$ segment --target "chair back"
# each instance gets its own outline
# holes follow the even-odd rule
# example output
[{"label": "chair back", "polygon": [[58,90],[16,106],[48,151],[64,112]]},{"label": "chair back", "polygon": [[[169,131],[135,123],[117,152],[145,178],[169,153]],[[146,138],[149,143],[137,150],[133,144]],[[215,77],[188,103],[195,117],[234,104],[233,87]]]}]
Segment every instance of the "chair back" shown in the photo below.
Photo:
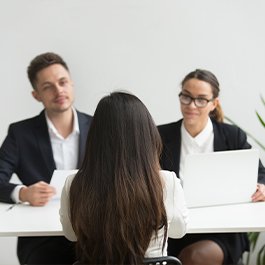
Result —
[{"label": "chair back", "polygon": [[[181,264],[180,260],[173,256],[163,256],[165,257],[160,257],[144,258],[143,263],[145,265],[182,265],[182,262]],[[83,265],[77,261],[72,265]]]},{"label": "chair back", "polygon": [[159,257],[145,258],[143,262],[143,264],[148,265],[172,265],[170,264],[182,265],[181,261],[177,258],[173,256],[162,256],[164,257]]}]

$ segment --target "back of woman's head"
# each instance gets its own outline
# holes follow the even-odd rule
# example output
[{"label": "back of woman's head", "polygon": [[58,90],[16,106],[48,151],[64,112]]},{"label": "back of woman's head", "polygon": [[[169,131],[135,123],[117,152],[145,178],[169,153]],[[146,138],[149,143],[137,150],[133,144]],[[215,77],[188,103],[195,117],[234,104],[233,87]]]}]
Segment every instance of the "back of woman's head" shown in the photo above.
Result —
[{"label": "back of woman's head", "polygon": [[161,180],[159,174],[159,157],[161,150],[161,140],[157,129],[150,114],[145,106],[137,97],[127,93],[115,92],[101,99],[96,109],[87,140],[86,153],[83,163],[71,186],[70,197],[71,220],[78,239],[78,249],[82,262],[100,264],[135,264],[141,262],[148,246],[153,232],[164,226],[167,230],[166,214],[163,199],[163,192]]},{"label": "back of woman's head", "polygon": [[[185,83],[189,80],[194,78],[202,81],[206,82],[211,85],[212,90],[213,98],[217,98],[219,95],[220,89],[218,80],[215,75],[211,72],[207,70],[200,69],[196,69],[185,76],[181,83],[182,88],[183,87]],[[223,122],[224,118],[224,115],[220,104],[218,100],[218,103],[215,109],[211,112],[210,113],[210,117],[214,119],[219,122]]]}]

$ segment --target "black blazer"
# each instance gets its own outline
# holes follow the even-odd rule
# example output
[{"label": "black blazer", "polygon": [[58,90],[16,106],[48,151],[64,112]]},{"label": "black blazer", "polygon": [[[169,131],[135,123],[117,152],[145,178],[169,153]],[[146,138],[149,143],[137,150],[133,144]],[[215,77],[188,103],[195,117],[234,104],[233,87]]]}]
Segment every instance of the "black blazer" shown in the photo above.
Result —
[{"label": "black blazer", "polygon": [[[56,166],[54,161],[52,149],[44,112],[43,110],[38,116],[11,124],[8,130],[8,134],[3,143],[0,149],[0,202],[13,203],[10,197],[13,190],[17,185],[8,182],[14,172],[16,173],[21,182],[27,186],[35,183],[41,180],[49,183],[54,170]],[[19,260],[21,264],[59,264],[72,264],[75,260],[74,247],[74,243],[70,242],[64,237],[19,237],[17,251]],[[78,168],[83,160],[88,131],[92,120],[91,116],[77,111],[80,132],[79,145],[79,149]]]},{"label": "black blazer", "polygon": [[[163,143],[163,151],[161,157],[161,165],[162,169],[170,170],[175,172],[179,176],[180,153],[181,143],[181,129],[182,119],[180,121],[159,126],[158,127]],[[218,234],[188,234],[183,237],[183,239],[169,239],[168,246],[169,251],[173,251],[175,254],[175,247],[179,248],[186,239],[189,242],[195,242],[201,239],[208,239],[208,237],[220,239],[225,244],[231,258],[236,263],[244,251],[249,250],[249,245],[247,235],[246,233],[220,233]],[[212,119],[214,136],[214,151],[236,150],[241,149],[248,149],[252,147],[247,141],[246,134],[239,128],[233,125],[223,123],[219,123],[213,120]],[[265,184],[265,170],[261,162],[259,162],[258,182]]]},{"label": "black blazer", "polygon": [[[13,203],[10,196],[16,184],[8,183],[13,173],[16,173],[21,182],[27,186],[35,183],[41,180],[49,183],[53,172],[56,167],[54,160],[46,121],[44,111],[42,111],[38,116],[11,124],[8,130],[8,134],[3,143],[0,149],[0,201],[2,202]],[[78,166],[79,166],[84,156],[85,146],[86,140],[92,117],[86,114],[77,111],[79,125],[80,131],[79,152]]]},{"label": "black blazer", "polygon": [[[180,151],[181,145],[181,128],[182,120],[178,120],[180,121],[176,122],[159,126],[158,127],[162,139],[163,145],[163,150],[160,162],[163,169],[171,170],[175,172],[179,176]],[[212,120],[213,125],[214,137],[214,151],[222,151],[244,149],[250,149],[251,145],[247,142],[247,138],[246,133],[236,126],[228,124],[216,122],[217,121]],[[265,169],[260,160],[259,164],[258,177],[258,183],[265,184]]]}]

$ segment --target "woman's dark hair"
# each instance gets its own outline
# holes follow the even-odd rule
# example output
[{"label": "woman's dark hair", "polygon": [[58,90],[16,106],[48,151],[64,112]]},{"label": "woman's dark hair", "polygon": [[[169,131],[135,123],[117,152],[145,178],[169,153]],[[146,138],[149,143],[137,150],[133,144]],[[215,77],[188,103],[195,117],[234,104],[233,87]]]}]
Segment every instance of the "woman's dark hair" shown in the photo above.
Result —
[{"label": "woman's dark hair", "polygon": [[[187,81],[194,78],[208,83],[211,85],[213,96],[213,98],[217,98],[219,95],[220,90],[219,85],[219,83],[215,75],[211,72],[207,70],[200,69],[196,69],[196,70],[191,72],[187,75],[185,77],[182,81],[181,84],[182,88]],[[224,118],[224,114],[221,107],[219,101],[215,109],[211,112],[210,112],[209,116],[219,122],[223,122]]]},{"label": "woman's dark hair", "polygon": [[166,239],[167,229],[167,221],[166,212],[163,200],[163,189],[159,172],[160,168],[159,161],[162,146],[160,136],[151,116],[144,104],[135,96],[127,93],[119,92],[114,92],[100,100],[96,109],[87,140],[85,157],[81,167],[73,181],[70,190],[70,213],[72,225],[77,237],[77,251],[81,263],[90,264],[141,264],[153,234],[157,235],[158,230],[162,228],[165,230],[164,244]]}]

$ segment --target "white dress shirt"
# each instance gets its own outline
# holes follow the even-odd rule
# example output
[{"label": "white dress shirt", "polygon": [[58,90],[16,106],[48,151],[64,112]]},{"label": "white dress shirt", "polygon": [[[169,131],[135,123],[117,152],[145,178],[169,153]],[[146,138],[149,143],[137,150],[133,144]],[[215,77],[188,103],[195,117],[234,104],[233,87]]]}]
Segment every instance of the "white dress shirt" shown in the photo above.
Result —
[{"label": "white dress shirt", "polygon": [[48,117],[46,113],[45,114],[48,127],[48,130],[51,142],[54,160],[56,165],[56,169],[69,170],[78,168],[77,167],[78,159],[79,141],[79,137],[80,133],[77,115],[76,110],[73,108],[74,119],[73,124],[73,129],[72,133],[65,138],[61,136],[51,121]]},{"label": "white dress shirt", "polygon": [[[61,136],[51,121],[48,117],[45,111],[45,115],[52,147],[54,162],[55,160],[56,169],[62,169],[68,170],[77,168],[78,158],[79,142],[79,138],[80,132],[77,114],[76,110],[72,107],[73,113],[73,130],[70,135],[65,138]],[[22,202],[19,199],[19,191],[25,185],[17,185],[11,194],[11,197],[14,202],[18,203]]]},{"label": "white dress shirt", "polygon": [[205,127],[196,137],[192,137],[189,133],[186,129],[185,129],[183,121],[181,127],[181,143],[180,162],[179,175],[182,182],[184,177],[183,174],[185,159],[186,155],[189,154],[200,153],[213,152],[214,150],[213,146],[214,144],[214,139],[213,126],[210,118],[208,118],[208,121]]}]

